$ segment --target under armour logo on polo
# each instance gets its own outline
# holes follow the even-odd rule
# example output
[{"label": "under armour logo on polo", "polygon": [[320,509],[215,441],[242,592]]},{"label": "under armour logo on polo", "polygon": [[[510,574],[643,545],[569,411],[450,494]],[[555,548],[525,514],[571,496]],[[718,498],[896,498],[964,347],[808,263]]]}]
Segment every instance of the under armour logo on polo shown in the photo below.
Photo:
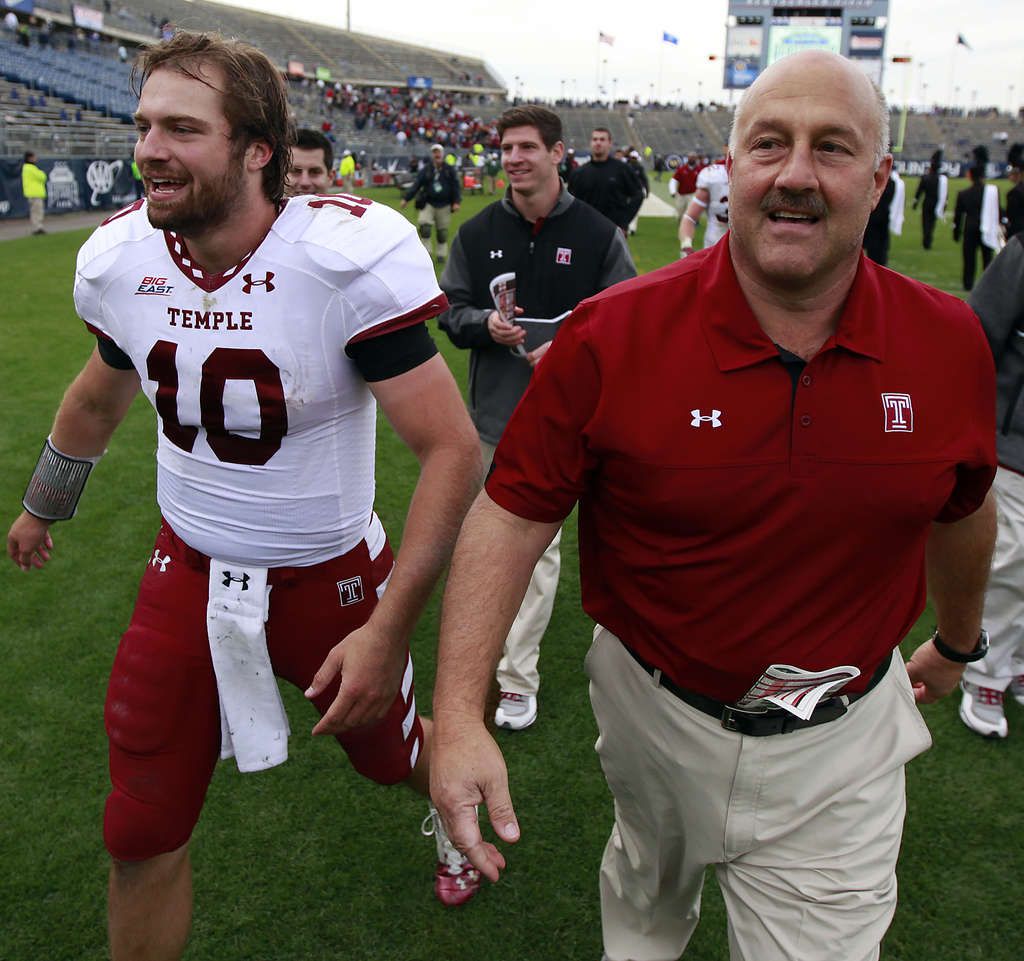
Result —
[{"label": "under armour logo on polo", "polygon": [[361,602],[363,599],[363,591],[361,577],[357,576],[336,583],[339,593],[339,597],[341,606],[347,606]]},{"label": "under armour logo on polo", "polygon": [[161,557],[159,549],[155,549],[149,565],[155,567],[159,564],[160,572],[165,572],[172,558],[169,554]]},{"label": "under armour logo on polo", "polygon": [[718,428],[722,426],[721,416],[723,412],[714,408],[709,415],[704,415],[700,409],[692,409],[691,414],[692,418],[691,423],[691,427],[698,428],[703,424],[708,423],[714,428]]},{"label": "under armour logo on polo", "polygon": [[248,583],[250,579],[249,574],[243,573],[239,578],[232,575],[231,571],[222,571],[223,577],[223,587],[229,587],[232,582],[236,582],[241,583],[241,590],[243,591],[248,590]]},{"label": "under armour logo on polo", "polygon": [[885,432],[913,432],[913,414],[912,403],[910,395],[905,393],[881,393],[883,407]]},{"label": "under armour logo on polo", "polygon": [[558,247],[556,253],[556,263],[562,265],[571,265],[571,260],[572,252],[571,248]]},{"label": "under armour logo on polo", "polygon": [[497,250],[489,250],[491,260],[492,259],[501,259],[503,256],[503,250],[499,249]]},{"label": "under armour logo on polo", "polygon": [[263,280],[253,280],[250,273],[243,275],[243,293],[250,294],[253,287],[262,286],[266,292],[271,292],[276,288],[272,281],[275,275],[273,272],[268,272]]}]

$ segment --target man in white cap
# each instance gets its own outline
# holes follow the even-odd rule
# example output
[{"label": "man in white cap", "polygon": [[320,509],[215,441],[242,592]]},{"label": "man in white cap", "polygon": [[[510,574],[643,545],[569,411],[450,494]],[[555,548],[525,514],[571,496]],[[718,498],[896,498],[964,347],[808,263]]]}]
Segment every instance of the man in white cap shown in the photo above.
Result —
[{"label": "man in white cap", "polygon": [[436,246],[435,255],[438,263],[445,263],[448,251],[448,235],[452,214],[459,209],[461,201],[461,187],[456,169],[445,162],[444,147],[438,143],[431,145],[431,163],[422,167],[413,183],[403,196],[401,203],[403,209],[411,199],[416,198],[415,206],[419,211],[418,221],[419,233],[425,247],[430,251],[432,230],[436,228]]}]

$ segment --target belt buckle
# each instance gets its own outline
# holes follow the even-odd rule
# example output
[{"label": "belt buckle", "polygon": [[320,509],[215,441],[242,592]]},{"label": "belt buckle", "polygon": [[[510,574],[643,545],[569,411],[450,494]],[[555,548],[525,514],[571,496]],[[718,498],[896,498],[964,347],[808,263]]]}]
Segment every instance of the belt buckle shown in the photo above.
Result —
[{"label": "belt buckle", "polygon": [[724,705],[720,720],[721,726],[726,730],[733,732],[745,733],[741,730],[740,723],[741,719],[755,719],[766,715],[768,711],[747,711],[731,705]]}]

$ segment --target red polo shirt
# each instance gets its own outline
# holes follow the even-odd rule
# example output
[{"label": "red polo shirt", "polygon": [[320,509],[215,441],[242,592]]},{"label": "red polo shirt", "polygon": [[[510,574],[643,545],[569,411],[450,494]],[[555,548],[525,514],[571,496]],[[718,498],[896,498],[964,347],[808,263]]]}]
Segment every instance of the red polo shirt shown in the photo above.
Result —
[{"label": "red polo shirt", "polygon": [[672,178],[677,182],[679,195],[686,195],[695,193],[697,179],[700,172],[706,166],[699,163],[695,166],[691,168],[686,163],[682,163],[675,171]]},{"label": "red polo shirt", "polygon": [[728,702],[742,696],[770,663],[785,663],[812,671],[852,663],[864,672],[847,689],[857,692],[918,619],[926,600],[924,550],[931,522],[961,519],[980,506],[995,471],[993,361],[979,322],[963,302],[862,259],[836,332],[805,367],[796,385],[741,294],[725,242],[641,278],[620,284],[582,303],[564,324],[507,427],[485,489],[496,503],[521,517],[546,522],[561,520],[579,503],[582,600],[587,613],[678,684]]}]

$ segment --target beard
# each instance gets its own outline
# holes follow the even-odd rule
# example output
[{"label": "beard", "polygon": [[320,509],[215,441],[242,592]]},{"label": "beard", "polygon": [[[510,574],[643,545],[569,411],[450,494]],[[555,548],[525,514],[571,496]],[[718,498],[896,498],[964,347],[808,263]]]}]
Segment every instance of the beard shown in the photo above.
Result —
[{"label": "beard", "polygon": [[[154,228],[174,231],[186,237],[196,235],[217,227],[226,222],[241,200],[244,182],[242,162],[245,148],[241,150],[233,149],[225,168],[219,175],[203,181],[189,178],[187,197],[164,204],[147,191],[147,212],[149,221]],[[146,178],[166,176],[166,171],[147,167]]]}]

